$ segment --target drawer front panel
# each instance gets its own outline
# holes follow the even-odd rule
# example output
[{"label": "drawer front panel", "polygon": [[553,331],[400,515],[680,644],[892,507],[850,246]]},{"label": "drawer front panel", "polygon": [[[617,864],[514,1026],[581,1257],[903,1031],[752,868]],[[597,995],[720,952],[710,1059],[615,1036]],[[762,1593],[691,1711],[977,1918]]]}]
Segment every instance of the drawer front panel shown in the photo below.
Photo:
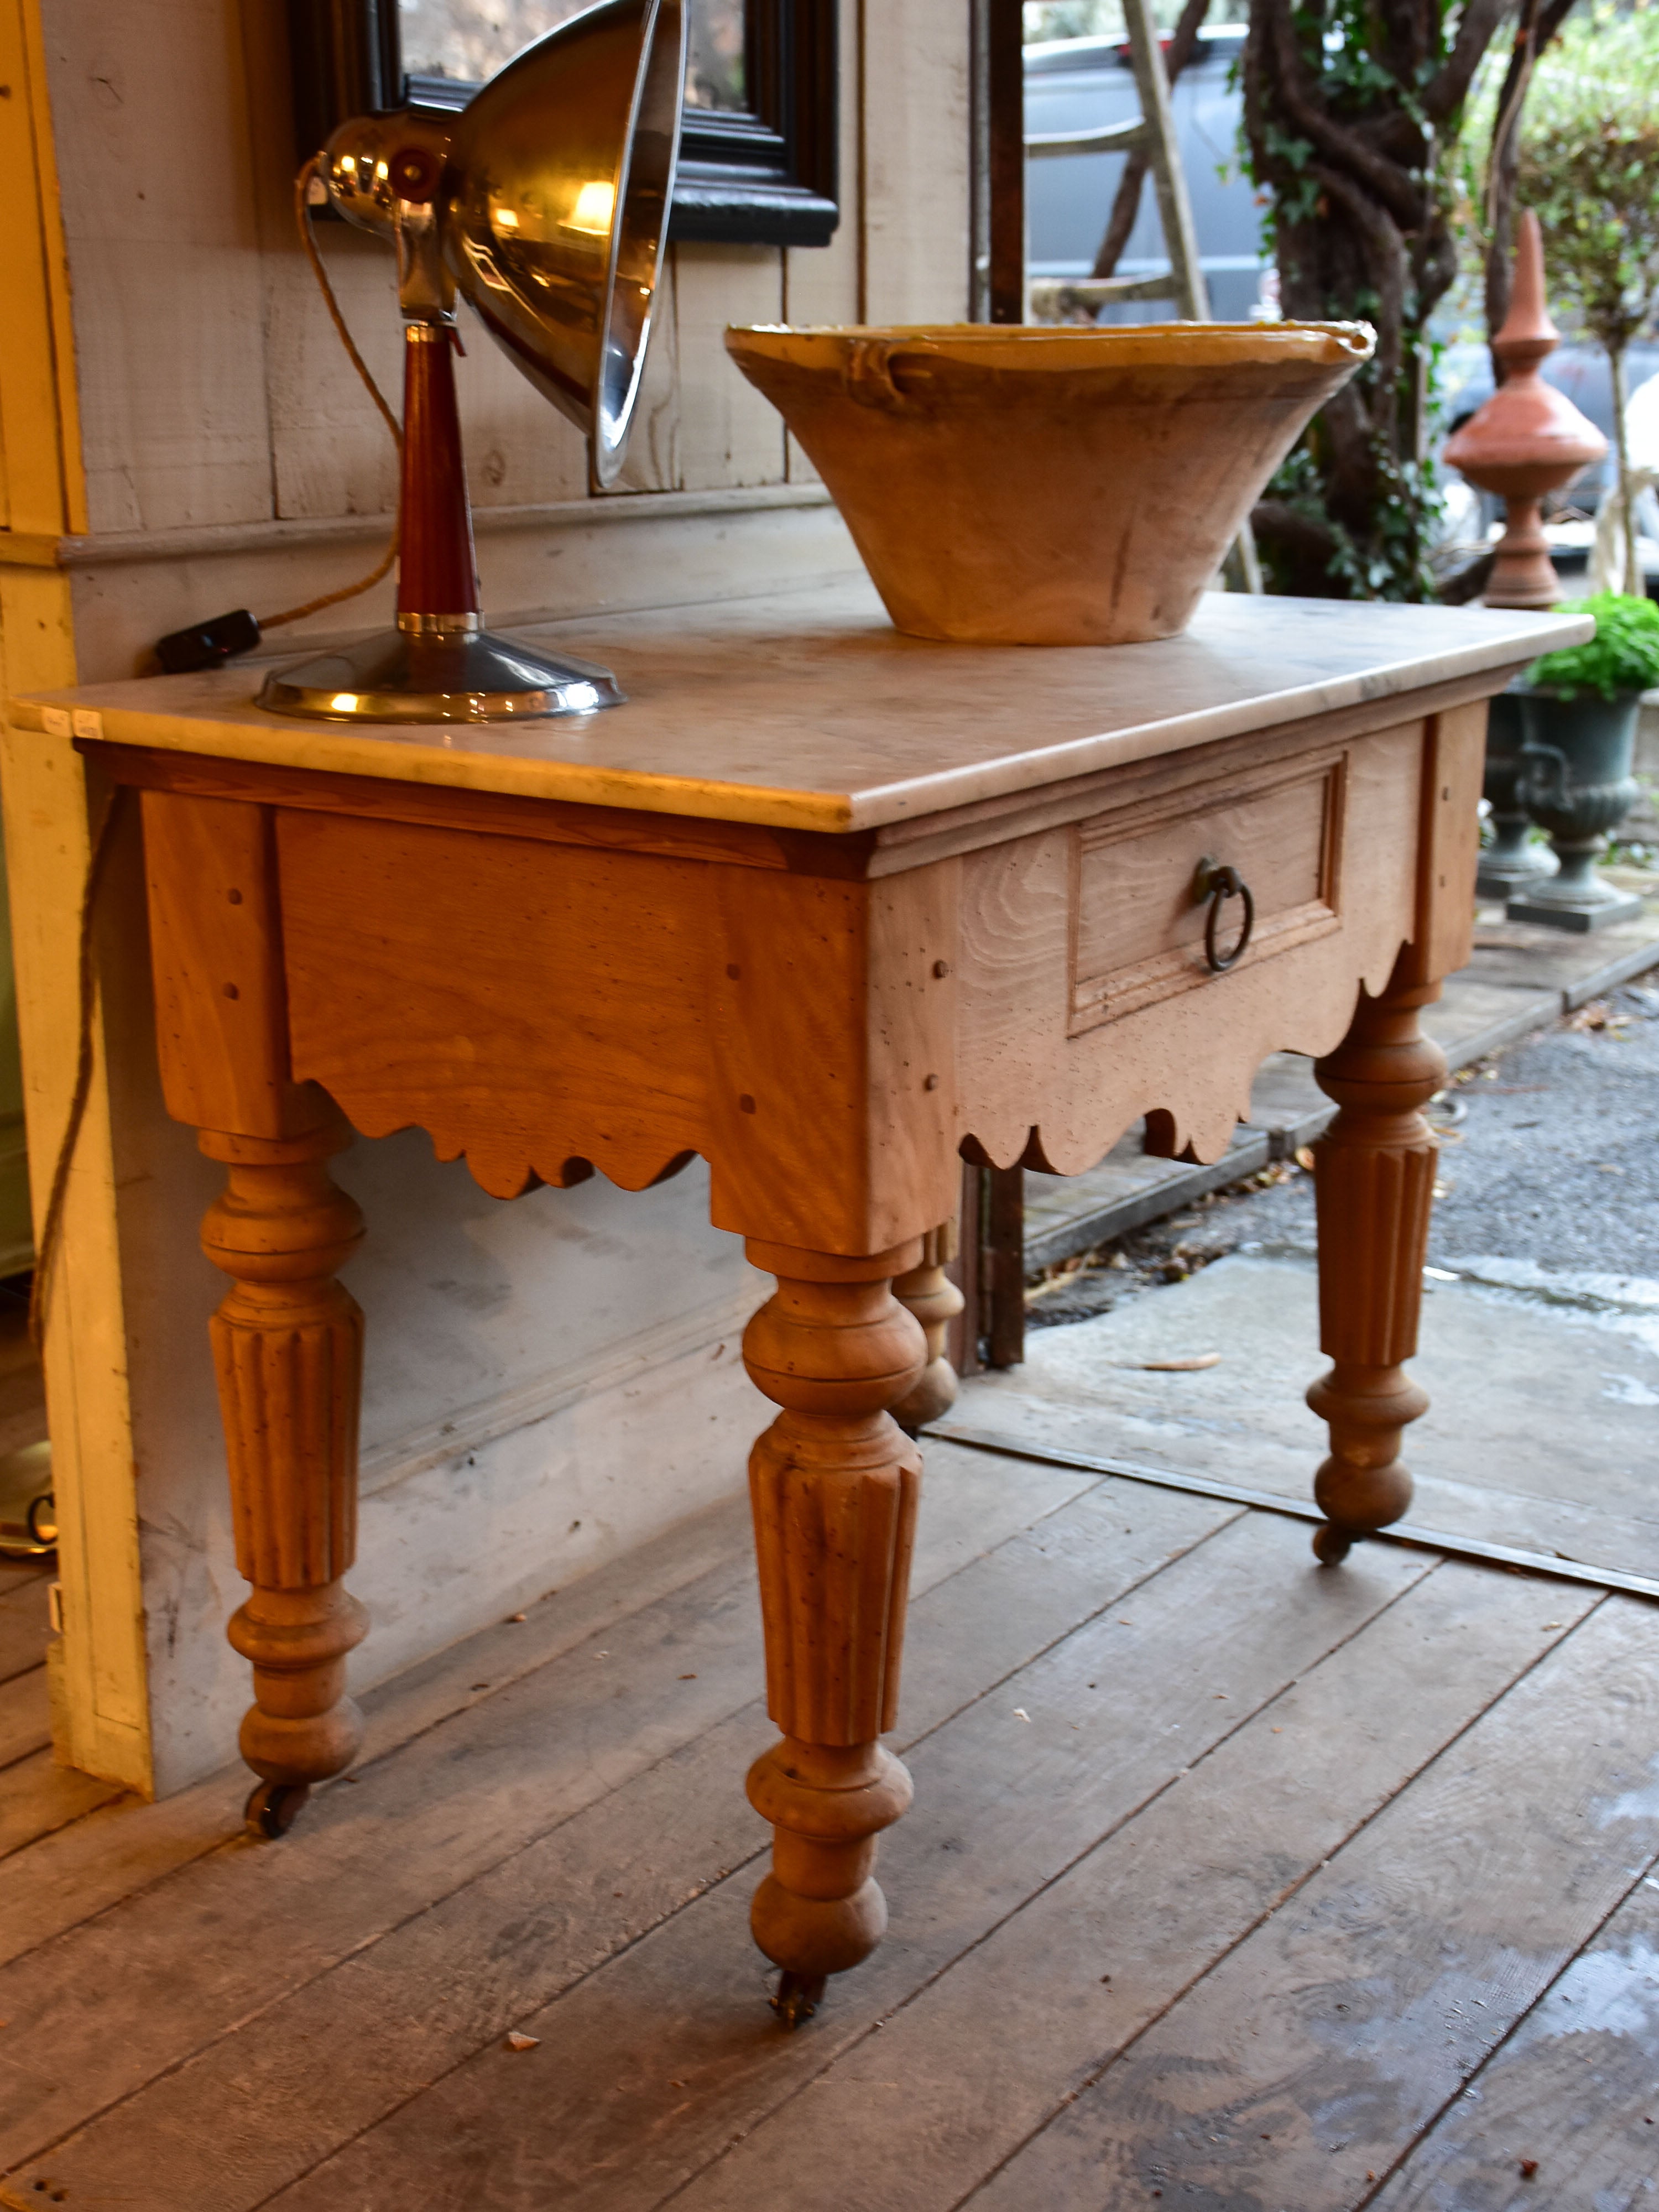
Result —
[{"label": "drawer front panel", "polygon": [[[1194,895],[1198,868],[1205,859],[1236,867],[1255,898],[1255,920],[1249,948],[1233,972],[1340,927],[1340,861],[1346,778],[1345,753],[1329,751],[1085,821],[1072,830],[1070,1033],[1078,1033],[1213,980],[1204,948],[1207,904]],[[1229,899],[1221,915],[1221,941],[1235,943],[1243,915],[1240,902]]]}]

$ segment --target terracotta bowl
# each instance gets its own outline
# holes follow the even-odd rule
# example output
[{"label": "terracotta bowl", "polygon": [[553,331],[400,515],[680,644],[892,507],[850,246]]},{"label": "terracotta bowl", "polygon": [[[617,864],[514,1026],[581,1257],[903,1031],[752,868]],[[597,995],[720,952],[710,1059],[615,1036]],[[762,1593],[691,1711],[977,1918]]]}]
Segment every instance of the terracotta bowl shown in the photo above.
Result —
[{"label": "terracotta bowl", "polygon": [[732,327],[726,344],[742,371],[779,409],[836,501],[896,626],[920,637],[994,643],[1113,644],[1171,636],[1186,626],[1249,509],[1310,418],[1371,354],[1374,334],[1363,324],[1176,325],[1097,330],[959,325],[873,328]]}]

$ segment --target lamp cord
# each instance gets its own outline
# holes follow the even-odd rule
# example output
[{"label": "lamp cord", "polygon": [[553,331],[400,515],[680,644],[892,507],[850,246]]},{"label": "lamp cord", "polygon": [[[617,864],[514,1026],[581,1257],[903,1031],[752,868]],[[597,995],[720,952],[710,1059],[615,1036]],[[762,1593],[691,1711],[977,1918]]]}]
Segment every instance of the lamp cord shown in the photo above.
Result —
[{"label": "lamp cord", "polygon": [[[29,1335],[38,1352],[43,1347],[51,1290],[61,1243],[70,1173],[90,1097],[94,1064],[94,1034],[97,980],[94,957],[94,929],[97,903],[128,795],[126,786],[116,785],[105,799],[94,831],[78,923],[78,1042],[76,1075],[66,1122],[56,1158],[50,1192],[41,1225],[29,1303]],[[294,188],[296,223],[303,248],[320,288],[334,328],[401,453],[403,437],[400,426],[350,335],[316,243],[310,210],[309,187],[319,167],[315,156],[300,172]],[[262,630],[283,625],[368,590],[389,572],[397,558],[400,534],[395,526],[391,542],[378,566],[357,581],[261,620]]]},{"label": "lamp cord", "polygon": [[91,842],[91,854],[81,907],[78,927],[78,1054],[75,1083],[42,1224],[30,1292],[28,1322],[30,1337],[38,1352],[43,1349],[50,1289],[59,1249],[70,1171],[90,1096],[94,1067],[94,1013],[97,984],[94,951],[96,904],[128,794],[128,787],[116,784],[106,797]]},{"label": "lamp cord", "polygon": [[[403,443],[402,428],[355,342],[346,323],[315,239],[309,195],[311,182],[320,175],[319,157],[314,155],[300,169],[294,188],[295,216],[301,244],[319,288],[335,330],[354,367],[384,421],[400,454]],[[365,592],[384,578],[395,562],[399,548],[399,528],[396,526],[384,556],[372,571],[356,581],[282,611],[258,618],[261,631],[287,624]]]}]

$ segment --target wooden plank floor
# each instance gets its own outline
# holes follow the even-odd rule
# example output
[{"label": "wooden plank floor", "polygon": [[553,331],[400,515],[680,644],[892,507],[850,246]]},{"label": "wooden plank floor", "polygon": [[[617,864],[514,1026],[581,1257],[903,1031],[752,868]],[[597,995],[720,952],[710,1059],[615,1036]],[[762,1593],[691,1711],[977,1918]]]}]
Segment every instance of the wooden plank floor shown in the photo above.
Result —
[{"label": "wooden plank floor", "polygon": [[0,1894],[0,2202],[179,2212],[639,2212],[671,2203],[687,2212],[1091,2212],[1159,2202],[1213,2212],[1625,2210],[1659,2191],[1659,1613],[1644,1601],[1376,1543],[1322,1572],[1297,1524],[1213,1501],[932,1443],[901,1729],[917,1802],[882,1847],[894,1923],[885,1945],[795,2037],[775,2027],[745,1921],[765,1833],[741,1796],[744,1764],[768,1740],[746,1527],[734,1505],[386,1687],[372,1699],[368,1763],[275,1845],[239,1837],[235,1774],[161,1806],[103,1805],[11,1852]]},{"label": "wooden plank floor", "polygon": [[53,1568],[51,1558],[25,1559],[0,1555],[0,1859],[122,1795],[114,1786],[57,1765],[52,1759],[45,1653],[49,1632],[48,1590]]},{"label": "wooden plank floor", "polygon": [[[124,1794],[118,1788],[56,1765],[52,1755],[49,1701],[45,1660],[49,1632],[48,1589],[56,1570],[55,1555],[31,1557],[0,1552],[0,1859]],[[43,1441],[47,1434],[44,1388],[38,1358],[27,1336],[27,1301],[12,1284],[0,1284],[0,1462]],[[0,1470],[0,1521],[20,1529],[34,1482],[21,1480],[15,1467]]]}]

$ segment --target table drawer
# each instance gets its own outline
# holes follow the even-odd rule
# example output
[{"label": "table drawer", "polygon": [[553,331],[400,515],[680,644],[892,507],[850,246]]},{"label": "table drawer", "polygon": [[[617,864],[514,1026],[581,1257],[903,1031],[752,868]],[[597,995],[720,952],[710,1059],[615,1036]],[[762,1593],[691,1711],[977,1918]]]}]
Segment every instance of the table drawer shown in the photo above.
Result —
[{"label": "table drawer", "polygon": [[[1346,777],[1346,752],[1334,749],[1247,771],[1078,823],[1072,830],[1070,908],[1070,1033],[1074,1035],[1218,979],[1206,955],[1206,902],[1197,890],[1200,865],[1206,860],[1235,868],[1252,895],[1255,912],[1248,947],[1232,974],[1341,926],[1340,871]],[[1243,911],[1236,898],[1224,905],[1218,936],[1226,946],[1236,941]]]}]

